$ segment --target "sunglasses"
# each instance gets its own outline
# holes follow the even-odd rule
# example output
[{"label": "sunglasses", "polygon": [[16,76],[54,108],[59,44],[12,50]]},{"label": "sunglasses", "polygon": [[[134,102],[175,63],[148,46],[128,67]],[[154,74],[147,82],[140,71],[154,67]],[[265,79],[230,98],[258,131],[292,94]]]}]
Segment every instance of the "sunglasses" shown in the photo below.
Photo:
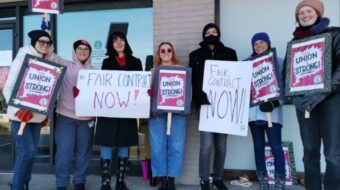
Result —
[{"label": "sunglasses", "polygon": [[162,49],[159,51],[163,54],[167,52],[167,53],[171,53],[172,51],[172,49],[170,48],[166,49]]},{"label": "sunglasses", "polygon": [[52,43],[51,41],[40,40],[37,40],[40,46],[44,46],[45,45],[49,47],[53,44]]}]

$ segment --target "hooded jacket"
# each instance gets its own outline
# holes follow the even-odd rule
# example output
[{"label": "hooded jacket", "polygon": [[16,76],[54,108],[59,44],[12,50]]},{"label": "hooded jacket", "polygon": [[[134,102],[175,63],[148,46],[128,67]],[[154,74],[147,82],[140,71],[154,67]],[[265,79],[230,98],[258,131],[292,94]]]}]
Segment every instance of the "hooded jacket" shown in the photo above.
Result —
[{"label": "hooded jacket", "polygon": [[[210,50],[206,41],[203,41],[198,44],[202,47],[197,49],[190,53],[189,58],[189,65],[192,69],[192,87],[193,93],[192,100],[195,104],[197,109],[199,109],[201,105],[206,104],[210,104],[208,100],[207,95],[202,90],[203,84],[203,80],[205,61],[209,59],[212,60],[238,61],[237,60],[236,50],[224,46],[223,42],[218,41],[213,50]],[[216,28],[219,35],[219,28],[214,24],[211,23],[204,27],[202,34],[203,38],[206,31],[207,30],[212,27]]]},{"label": "hooded jacket", "polygon": [[[37,52],[37,50],[32,46],[31,45],[20,48],[11,66],[5,85],[4,84],[3,94],[7,103],[7,105],[9,101],[15,84],[18,76],[21,69],[22,64],[26,54],[28,54],[41,58],[43,57],[43,55]],[[16,115],[15,114],[21,109],[12,106],[8,106],[7,110],[7,114],[10,120],[20,121]],[[47,116],[41,114],[35,113],[33,111],[33,118],[27,123],[41,123],[46,117]],[[52,46],[50,50],[54,50]],[[50,56],[46,56],[50,58],[52,57]]]},{"label": "hooded jacket", "polygon": [[[67,68],[62,84],[61,90],[60,90],[57,102],[57,107],[56,111],[57,113],[74,119],[83,120],[90,120],[94,118],[88,117],[79,117],[75,115],[75,99],[73,95],[73,90],[72,90],[74,86],[77,86],[78,72],[81,70],[85,70],[92,69],[91,63],[92,51],[91,52],[89,57],[85,63],[83,64],[80,62],[76,55],[75,50],[72,51],[72,56],[73,62],[63,59],[56,55],[54,55],[54,61],[59,64],[66,66]],[[87,93],[85,92],[79,92],[82,93]]]}]

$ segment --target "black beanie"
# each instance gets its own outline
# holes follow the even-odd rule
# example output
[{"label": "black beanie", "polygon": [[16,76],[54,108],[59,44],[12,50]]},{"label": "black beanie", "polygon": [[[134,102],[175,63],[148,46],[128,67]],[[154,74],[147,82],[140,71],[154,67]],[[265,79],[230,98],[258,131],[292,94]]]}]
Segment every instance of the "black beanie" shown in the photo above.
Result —
[{"label": "black beanie", "polygon": [[44,37],[48,37],[52,44],[52,40],[50,34],[43,30],[33,30],[29,32],[28,35],[31,39],[31,44],[34,48],[36,41],[37,43],[38,39],[44,36]]},{"label": "black beanie", "polygon": [[208,29],[213,28],[215,28],[218,34],[218,39],[220,39],[220,31],[219,27],[215,24],[214,23],[210,23],[206,25],[203,29],[202,34],[202,38],[205,39],[205,35]]},{"label": "black beanie", "polygon": [[83,45],[87,46],[89,49],[91,54],[92,49],[90,45],[87,41],[83,40],[78,40],[73,43],[74,52],[78,46]]}]

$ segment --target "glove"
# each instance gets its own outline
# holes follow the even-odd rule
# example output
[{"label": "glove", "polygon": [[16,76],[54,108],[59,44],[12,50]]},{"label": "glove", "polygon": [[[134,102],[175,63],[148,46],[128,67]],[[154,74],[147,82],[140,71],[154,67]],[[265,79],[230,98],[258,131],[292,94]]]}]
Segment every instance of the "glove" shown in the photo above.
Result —
[{"label": "glove", "polygon": [[263,112],[272,112],[275,108],[279,106],[280,104],[278,100],[273,100],[275,101],[270,101],[260,104],[259,109]]},{"label": "glove", "polygon": [[73,96],[76,98],[79,94],[80,91],[79,90],[76,86],[73,86],[72,90],[73,92]]},{"label": "glove", "polygon": [[33,117],[33,112],[28,110],[21,110],[17,111],[15,115],[16,115],[21,122],[26,122],[30,121]]},{"label": "glove", "polygon": [[200,104],[203,105],[210,105],[211,103],[209,101],[206,93],[202,91],[200,98]]},{"label": "glove", "polygon": [[43,127],[47,126],[48,122],[49,122],[49,118],[47,116],[44,121],[41,123],[41,127],[43,128]]},{"label": "glove", "polygon": [[303,112],[307,111],[310,112],[321,102],[330,94],[326,93],[314,93],[312,94],[308,94],[302,97],[297,97],[293,98],[293,103],[299,111]]},{"label": "glove", "polygon": [[153,91],[150,87],[147,91],[147,92],[151,99],[153,96]]}]

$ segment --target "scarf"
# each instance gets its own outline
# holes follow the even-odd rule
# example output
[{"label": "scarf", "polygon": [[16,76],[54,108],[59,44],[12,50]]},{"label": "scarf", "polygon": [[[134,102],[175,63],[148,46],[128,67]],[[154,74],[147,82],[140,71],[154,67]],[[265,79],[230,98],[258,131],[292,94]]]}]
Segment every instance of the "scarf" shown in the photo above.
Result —
[{"label": "scarf", "polygon": [[327,18],[325,17],[320,19],[315,23],[316,24],[310,26],[304,27],[302,26],[296,27],[295,32],[294,30],[293,34],[295,38],[295,39],[299,39],[311,36],[316,34],[320,34],[323,30],[327,28],[330,22],[331,21]]},{"label": "scarf", "polygon": [[126,58],[124,54],[123,56],[119,57],[120,56],[115,56],[116,61],[117,61],[120,66],[121,67],[125,67],[126,63]]}]

